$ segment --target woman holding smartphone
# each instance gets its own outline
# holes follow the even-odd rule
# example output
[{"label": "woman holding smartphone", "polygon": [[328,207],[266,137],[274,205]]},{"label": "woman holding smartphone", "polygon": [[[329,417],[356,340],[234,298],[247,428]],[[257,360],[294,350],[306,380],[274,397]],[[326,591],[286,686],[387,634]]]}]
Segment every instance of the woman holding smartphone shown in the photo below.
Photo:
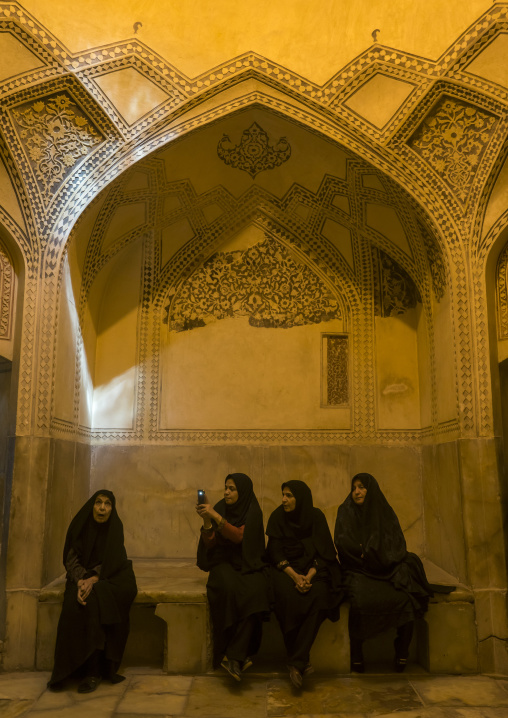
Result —
[{"label": "woman holding smartphone", "polygon": [[240,681],[242,672],[252,664],[251,658],[258,650],[261,642],[262,620],[269,617],[269,603],[265,564],[263,558],[265,548],[263,519],[261,509],[254,493],[251,479],[246,474],[237,473],[226,476],[224,498],[213,507],[205,500],[196,506],[196,511],[203,521],[198,549],[197,566],[208,573],[207,592],[212,621],[214,642],[214,667],[221,665],[236,681]]}]

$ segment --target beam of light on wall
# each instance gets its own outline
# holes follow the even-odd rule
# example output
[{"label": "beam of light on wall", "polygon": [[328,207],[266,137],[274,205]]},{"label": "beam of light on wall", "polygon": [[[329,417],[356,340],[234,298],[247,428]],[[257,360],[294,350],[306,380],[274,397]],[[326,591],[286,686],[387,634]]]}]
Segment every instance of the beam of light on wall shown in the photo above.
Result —
[{"label": "beam of light on wall", "polygon": [[92,428],[132,428],[133,422],[133,394],[136,381],[136,367],[132,367],[106,384],[96,387],[93,394]]},{"label": "beam of light on wall", "polygon": [[[79,392],[80,411],[79,424],[90,425],[93,395],[93,385],[90,367],[90,358],[87,353],[87,349],[79,319],[68,256],[66,256],[63,266],[62,283],[62,293],[60,311],[57,357],[57,393],[55,397],[55,410],[57,416],[72,416],[74,412],[74,404],[73,399],[75,392]],[[79,380],[76,388],[76,370],[79,363]]]}]

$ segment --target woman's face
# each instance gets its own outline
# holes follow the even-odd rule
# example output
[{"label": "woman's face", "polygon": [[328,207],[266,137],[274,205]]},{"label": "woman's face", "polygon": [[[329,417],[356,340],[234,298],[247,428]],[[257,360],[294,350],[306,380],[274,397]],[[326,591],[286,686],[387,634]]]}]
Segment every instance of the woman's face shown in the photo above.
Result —
[{"label": "woman's face", "polygon": [[238,491],[235,484],[233,480],[227,479],[225,483],[225,487],[224,496],[225,502],[227,505],[231,505],[235,504],[238,500]]},{"label": "woman's face", "polygon": [[364,503],[367,492],[367,488],[363,484],[361,480],[357,479],[353,482],[352,496],[353,500],[357,505],[361,505]]},{"label": "woman's face", "polygon": [[96,522],[101,523],[106,523],[109,519],[111,514],[112,508],[112,503],[110,499],[105,495],[99,494],[96,499],[94,503],[93,510],[93,517]]},{"label": "woman's face", "polygon": [[296,499],[288,487],[284,487],[282,491],[282,505],[285,512],[290,512],[294,510],[296,506]]}]

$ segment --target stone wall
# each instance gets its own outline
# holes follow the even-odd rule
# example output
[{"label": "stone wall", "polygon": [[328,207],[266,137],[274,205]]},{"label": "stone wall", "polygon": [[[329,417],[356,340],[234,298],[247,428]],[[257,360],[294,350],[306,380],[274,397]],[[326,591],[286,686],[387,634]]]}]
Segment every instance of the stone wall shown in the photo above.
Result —
[{"label": "stone wall", "polygon": [[128,551],[133,557],[195,557],[201,522],[195,512],[196,490],[203,487],[212,503],[222,498],[224,481],[228,473],[243,472],[251,476],[266,522],[270,514],[281,503],[281,482],[298,478],[308,483],[312,490],[315,505],[324,511],[333,533],[337,509],[349,492],[351,476],[361,471],[372,472],[377,478],[400,519],[410,549],[422,555],[425,550],[420,451],[414,448],[355,446],[248,447],[244,446],[150,446],[124,447],[118,446],[93,446],[91,469],[91,491],[106,487],[114,491],[118,499],[118,508],[123,521]]}]

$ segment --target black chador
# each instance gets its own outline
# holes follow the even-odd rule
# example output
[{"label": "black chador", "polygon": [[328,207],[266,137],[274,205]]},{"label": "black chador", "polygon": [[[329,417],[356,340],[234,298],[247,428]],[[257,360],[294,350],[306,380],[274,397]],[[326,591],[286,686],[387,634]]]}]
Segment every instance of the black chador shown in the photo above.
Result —
[{"label": "black chador", "polygon": [[[129,631],[129,611],[137,592],[136,583],[131,561],[127,559],[124,543],[123,525],[116,511],[116,502],[113,493],[107,490],[99,490],[89,499],[73,519],[67,532],[63,555],[63,562],[67,572],[63,606],[58,626],[53,673],[48,685],[56,689],[62,680],[80,670],[86,675],[108,678],[114,682],[120,680],[116,673],[121,661]],[[93,516],[94,505],[98,496],[108,497],[112,505],[111,513],[106,523],[98,523]],[[78,602],[78,581],[95,575],[99,578],[83,605]]]},{"label": "black chador", "polygon": [[[251,479],[243,473],[233,473],[225,478],[234,481],[238,494],[238,500],[229,506],[223,498],[213,508],[225,520],[219,527],[213,519],[211,532],[202,531],[198,547],[197,564],[203,571],[208,571],[207,592],[212,622],[214,643],[214,667],[218,666],[225,657],[244,666],[259,649],[262,632],[262,621],[269,617],[268,585],[266,575],[266,565],[263,558],[265,548],[262,510],[254,493]],[[243,538],[239,541],[233,541],[235,531],[243,528]]]},{"label": "black chador", "polygon": [[[295,509],[287,512],[281,504],[270,516],[267,527],[268,543],[267,551],[272,568],[270,573],[274,592],[274,610],[283,634],[288,656],[288,663],[301,674],[309,669],[309,656],[311,647],[321,624],[327,618],[335,622],[339,618],[340,604],[343,597],[340,568],[336,557],[336,553],[326,519],[322,511],[314,507],[310,488],[302,481],[292,480],[282,484],[282,490],[288,489],[296,500]],[[316,570],[310,590],[304,594],[296,590],[294,580],[283,570],[289,566],[300,576],[306,576],[312,567]]]},{"label": "black chador", "polygon": [[[345,573],[345,584],[351,604],[349,622],[352,656],[355,669],[363,670],[362,641],[392,627],[398,628],[395,642],[396,670],[403,670],[407,658],[415,619],[424,615],[434,591],[449,592],[454,588],[450,586],[436,586],[429,584],[420,557],[406,550],[406,542],[396,514],[386,499],[375,478],[366,472],[352,477],[351,492],[338,510],[334,535],[334,539],[342,569]],[[359,481],[367,491],[363,503],[359,506],[353,499],[354,484]]]}]

